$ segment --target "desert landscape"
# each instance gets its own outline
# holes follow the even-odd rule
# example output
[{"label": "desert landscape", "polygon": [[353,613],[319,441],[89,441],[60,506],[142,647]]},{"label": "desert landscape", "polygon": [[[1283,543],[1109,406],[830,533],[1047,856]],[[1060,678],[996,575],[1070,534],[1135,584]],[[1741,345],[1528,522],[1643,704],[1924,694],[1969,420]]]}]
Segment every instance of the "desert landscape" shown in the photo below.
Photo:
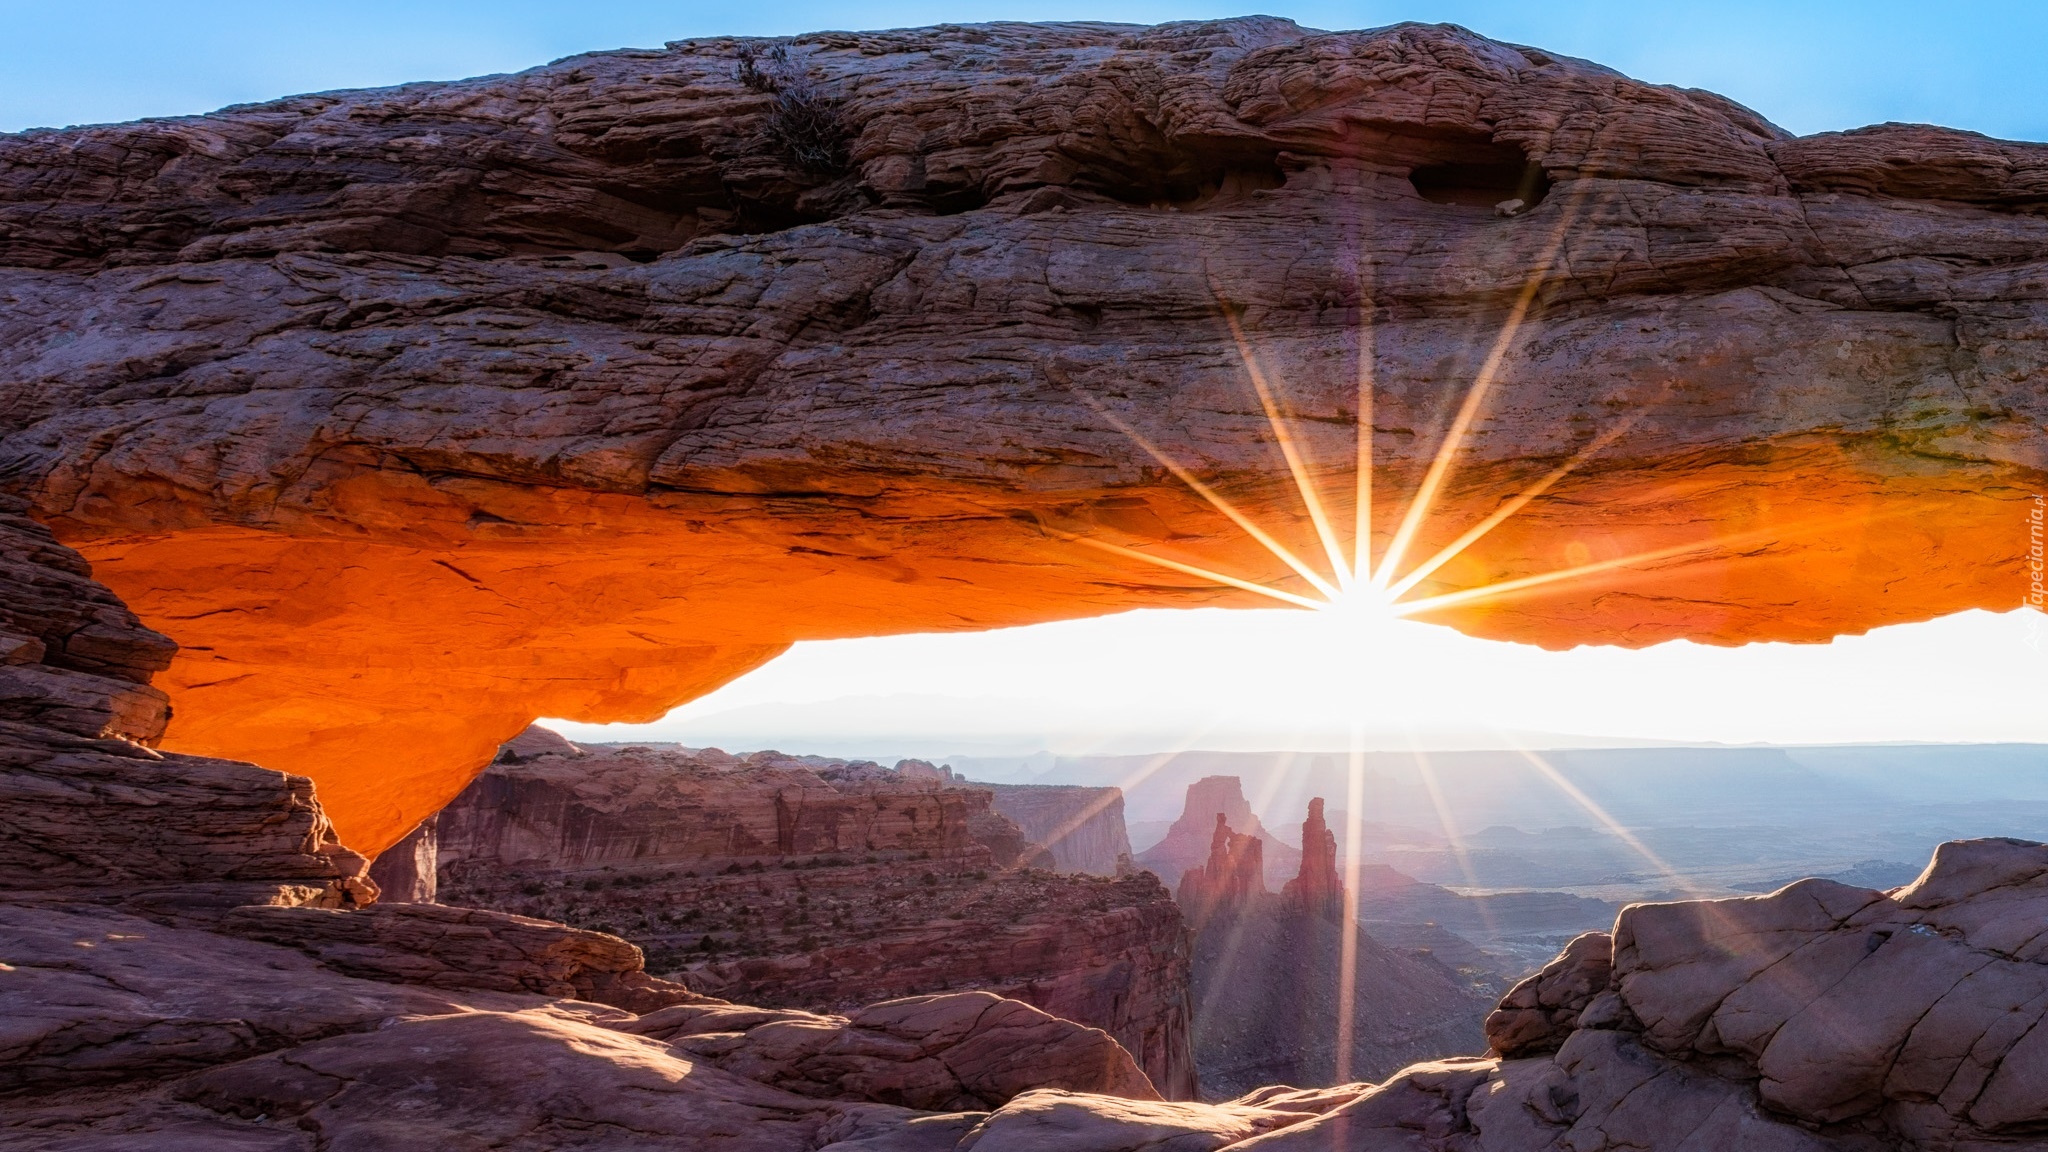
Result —
[{"label": "desert landscape", "polygon": [[1734,101],[1441,23],[1329,32],[1257,16],[1169,24],[994,23],[767,38],[714,36],[570,57],[517,73],[295,96],[196,115],[0,134],[0,1150],[702,1149],[728,1152],[1748,1152],[2048,1150],[2048,745],[2015,741],[1455,749],[1056,751],[885,759],[576,734],[650,722],[809,643],[910,633],[972,633],[1151,608],[1289,609],[1369,648],[1394,620],[1534,647],[1813,644],[1967,612],[2038,609],[2048,453],[2048,146],[1902,122],[1798,136]]}]

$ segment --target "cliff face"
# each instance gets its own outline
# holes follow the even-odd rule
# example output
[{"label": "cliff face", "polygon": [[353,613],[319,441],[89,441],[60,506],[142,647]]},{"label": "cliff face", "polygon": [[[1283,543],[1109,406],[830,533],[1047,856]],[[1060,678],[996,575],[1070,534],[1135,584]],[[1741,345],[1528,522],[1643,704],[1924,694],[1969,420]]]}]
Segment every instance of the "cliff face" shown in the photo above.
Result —
[{"label": "cliff face", "polygon": [[994,810],[1016,823],[1033,843],[1048,851],[1057,869],[1112,877],[1130,863],[1131,848],[1124,819],[1124,800],[1120,789],[1062,785],[1011,785],[978,783],[973,786],[991,791]]},{"label": "cliff face", "polygon": [[794,639],[1017,624],[1145,605],[1272,603],[1149,557],[1296,594],[1313,586],[1183,481],[1194,478],[1316,571],[1329,567],[1257,398],[1264,385],[1344,550],[1349,545],[1361,378],[1372,383],[1373,537],[1383,555],[1453,424],[1467,435],[1405,547],[1404,572],[1537,486],[1535,500],[1417,585],[1415,596],[1495,592],[1432,602],[1431,620],[1539,644],[1815,639],[1973,607],[2008,608],[2024,582],[2017,508],[2048,471],[2043,193],[2048,147],[1903,124],[1797,139],[1716,95],[1643,85],[1595,65],[1436,26],[1325,33],[1259,18],[1154,27],[1019,24],[807,36],[784,46],[829,131],[822,154],[791,150],[788,100],[741,76],[742,40],[576,57],[514,76],[288,99],[209,115],[0,139],[0,473],[148,622],[187,645],[160,681],[176,703],[175,749],[252,760],[317,779],[343,842],[374,855],[448,800],[534,715],[643,720],[757,665]]},{"label": "cliff face", "polygon": [[645,973],[640,949],[616,936],[484,909],[378,902],[361,857],[338,846],[310,782],[245,764],[154,752],[141,742],[162,726],[162,697],[147,690],[170,645],[138,624],[78,557],[0,497],[0,802],[0,1147],[260,1148],[297,1152],[333,1147],[643,1148],[655,1143],[746,1152],[808,1152],[843,1139],[930,1140],[936,1128],[962,1135],[989,1112],[1037,1089],[1159,1101],[1145,1073],[1108,1034],[984,992],[899,999],[838,1016],[756,1009],[708,998]]},{"label": "cliff face", "polygon": [[1050,858],[990,806],[990,791],[930,773],[783,755],[549,747],[530,734],[439,816],[441,899],[613,931],[647,949],[649,967],[712,995],[763,1004],[837,1011],[892,997],[966,989],[991,989],[1115,1036],[1170,1098],[1195,1094],[1188,997],[1189,955],[1184,921],[1167,893],[1150,876],[1113,880],[1041,871]]},{"label": "cliff face", "polygon": [[169,716],[166,696],[149,683],[170,661],[174,644],[139,623],[115,595],[94,580],[87,563],[24,514],[23,504],[0,494],[0,898],[101,902],[194,914],[241,904],[310,904],[337,907],[368,903],[377,896],[361,856],[339,845],[309,781],[243,763],[155,751]]}]

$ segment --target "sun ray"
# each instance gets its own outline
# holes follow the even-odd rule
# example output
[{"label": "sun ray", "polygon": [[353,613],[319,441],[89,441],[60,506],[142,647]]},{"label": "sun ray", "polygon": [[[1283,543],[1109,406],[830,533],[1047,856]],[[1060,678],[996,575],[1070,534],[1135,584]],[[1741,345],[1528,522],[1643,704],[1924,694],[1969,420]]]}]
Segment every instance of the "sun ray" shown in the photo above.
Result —
[{"label": "sun ray", "polygon": [[1631,554],[1563,569],[1395,604],[1390,609],[1395,615],[1404,618],[1459,605],[1499,599],[1550,585],[1583,578],[1634,565],[1652,563],[1697,553],[1717,551],[1735,544],[1736,538],[1715,538]]},{"label": "sun ray", "polygon": [[1327,607],[1327,603],[1254,582],[1086,536],[1043,525],[1043,529],[1049,533],[1075,543],[1114,555],[1137,560],[1184,574],[1268,597],[1296,607],[1317,611]]},{"label": "sun ray", "polygon": [[1540,259],[1523,284],[1505,322],[1496,337],[1401,520],[1387,550],[1377,566],[1376,585],[1383,589],[1390,583],[1404,555],[1429,513],[1434,501],[1463,444],[1539,291],[1547,281],[1563,241],[1585,196],[1579,192],[1565,207]]},{"label": "sun ray", "polygon": [[1238,314],[1218,295],[1217,303],[1239,352],[1240,358],[1313,526],[1331,564],[1336,583],[1340,589],[1348,590],[1352,582],[1352,573],[1320,497],[1312,473],[1291,431],[1291,413],[1284,410],[1260,367],[1256,356],[1245,337]]},{"label": "sun ray", "polygon": [[[1694,554],[1743,548],[1851,523],[1868,524],[1910,514],[1911,508],[1885,513],[1859,513],[1789,522],[1633,554],[1390,605],[1391,614],[1404,618],[1459,605],[1500,599],[1529,593],[1545,586],[1575,580],[1634,565],[1652,563]],[[1694,566],[1690,563],[1659,570],[1658,575]],[[1733,563],[1741,557],[1729,557],[1716,562]]]},{"label": "sun ray", "polygon": [[1074,393],[1098,414],[1137,444],[1184,484],[1235,523],[1270,553],[1287,565],[1327,599],[1336,600],[1341,594],[1338,589],[1228,501],[1086,392],[1076,388]]},{"label": "sun ray", "polygon": [[1371,320],[1371,302],[1362,295],[1358,342],[1356,462],[1354,518],[1353,567],[1355,580],[1368,584],[1372,582],[1374,569],[1371,553],[1374,450],[1374,375],[1376,351]]},{"label": "sun ray", "polygon": [[1352,726],[1348,763],[1346,801],[1346,852],[1339,962],[1338,1017],[1335,1082],[1340,1084],[1352,1081],[1351,1057],[1355,1036],[1355,1024],[1360,896],[1361,862],[1363,827],[1365,754],[1363,730],[1355,722]]},{"label": "sun ray", "polygon": [[1627,418],[1594,440],[1567,461],[1518,494],[1479,523],[1387,588],[1388,599],[1397,599],[1550,488],[1633,427],[1646,410],[1639,408]]},{"label": "sun ray", "polygon": [[[1481,887],[1454,815],[1427,755],[1413,742],[1412,735],[1410,751],[1415,761],[1419,777],[1432,804],[1449,848],[1469,888]],[[1473,897],[1479,901],[1478,910],[1482,924],[1490,937],[1499,935],[1490,905],[1484,897]]]},{"label": "sun ray", "polygon": [[1516,752],[1533,766],[1543,778],[1584,810],[1608,831],[1626,844],[1675,884],[1698,895],[1706,891],[1666,862],[1554,766],[1531,750],[1516,748]]}]

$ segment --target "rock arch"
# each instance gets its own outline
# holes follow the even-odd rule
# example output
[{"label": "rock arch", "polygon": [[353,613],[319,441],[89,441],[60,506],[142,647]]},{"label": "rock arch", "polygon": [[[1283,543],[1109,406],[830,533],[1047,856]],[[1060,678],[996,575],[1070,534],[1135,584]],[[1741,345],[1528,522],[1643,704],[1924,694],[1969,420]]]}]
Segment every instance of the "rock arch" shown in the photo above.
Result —
[{"label": "rock arch", "polygon": [[[0,139],[0,477],[151,626],[177,639],[168,745],[312,776],[344,842],[373,855],[437,807],[532,717],[650,718],[807,638],[1007,625],[1150,605],[1260,603],[1259,597],[1079,543],[1089,538],[1299,590],[1299,581],[1116,425],[1120,421],[1309,557],[1314,537],[1250,383],[1245,348],[1285,404],[1337,524],[1348,524],[1361,362],[1374,379],[1375,535],[1384,545],[1477,376],[1493,385],[1409,555],[1424,558],[1566,462],[1576,467],[1425,585],[1442,593],[1646,554],[1585,580],[1447,606],[1433,617],[1474,633],[1548,644],[1810,640],[2022,598],[2025,508],[2048,479],[2048,148],[1911,125],[1796,139],[1734,104],[1435,26],[1330,34],[1258,19],[1153,27],[1004,25],[801,38],[797,56],[849,131],[845,171],[812,172],[776,150],[770,100],[736,80],[731,39],[580,57],[509,77],[297,98],[194,117]],[[1429,202],[1409,177],[1480,139],[1541,166],[1549,194],[1512,217]],[[1145,197],[1125,175],[1178,173]]]}]

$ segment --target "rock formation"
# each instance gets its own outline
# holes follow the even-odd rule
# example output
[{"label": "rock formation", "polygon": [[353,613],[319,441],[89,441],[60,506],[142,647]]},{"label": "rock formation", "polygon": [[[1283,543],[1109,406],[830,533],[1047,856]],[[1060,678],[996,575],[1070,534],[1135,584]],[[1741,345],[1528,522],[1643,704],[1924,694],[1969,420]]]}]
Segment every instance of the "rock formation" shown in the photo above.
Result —
[{"label": "rock formation", "polygon": [[1345,895],[1336,864],[1336,841],[1324,818],[1324,799],[1311,798],[1301,834],[1302,844],[1300,869],[1296,877],[1284,884],[1282,898],[1291,909],[1341,922],[1345,915]]},{"label": "rock formation", "polygon": [[172,642],[142,626],[117,598],[94,580],[79,554],[59,544],[11,498],[0,496],[0,760],[0,898],[107,902],[193,914],[244,904],[307,904],[342,908],[375,899],[363,857],[341,846],[313,794],[313,782],[237,762],[154,751],[169,716],[167,701],[149,680],[170,662]]},{"label": "rock formation", "polygon": [[437,895],[438,837],[438,813],[424,821],[408,835],[381,853],[371,862],[369,876],[378,886],[382,900],[389,902],[434,903]]},{"label": "rock formation", "polygon": [[[79,560],[35,525],[10,514],[0,520],[0,618],[6,622],[8,711],[0,726],[0,1143],[10,1148],[213,1148],[648,1147],[650,1141],[698,1148],[799,1152],[870,1137],[896,1147],[951,1124],[963,1131],[1016,1098],[1041,1090],[1160,1099],[1136,1061],[1105,1033],[984,992],[900,999],[842,1017],[757,1010],[701,996],[644,972],[640,949],[614,936],[482,909],[377,903],[361,857],[337,846],[310,782],[243,764],[156,753],[135,740],[162,726],[162,699],[147,684],[168,644],[136,623]],[[982,1109],[929,1116],[912,1109]]]},{"label": "rock formation", "polygon": [[1218,814],[1230,827],[1258,840],[1263,863],[1262,890],[1267,882],[1283,883],[1299,869],[1300,851],[1273,836],[1261,823],[1244,798],[1241,780],[1234,776],[1203,777],[1188,787],[1183,812],[1160,842],[1145,849],[1135,859],[1136,866],[1154,871],[1168,884],[1177,884],[1184,871],[1202,866],[1211,857]]},{"label": "rock formation", "polygon": [[1123,794],[1119,788],[1066,785],[1022,785],[976,783],[973,787],[990,790],[994,810],[1015,822],[1032,842],[1047,851],[1058,869],[1114,877],[1130,865],[1131,848],[1125,823]]},{"label": "rock formation", "polygon": [[438,816],[441,899],[616,933],[646,949],[650,969],[712,995],[767,1006],[843,1011],[899,996],[984,988],[1105,1031],[1122,1043],[1165,1095],[1185,1100],[1197,1091],[1190,1041],[1189,948],[1182,916],[1167,892],[1150,875],[1108,879],[1043,871],[1044,853],[990,806],[990,791],[938,774],[813,757],[646,749],[585,749],[528,735]]},{"label": "rock formation", "polygon": [[[1478,1046],[1485,1003],[1466,979],[1430,957],[1391,950],[1345,919],[1344,892],[1335,871],[1335,841],[1322,818],[1323,802],[1315,798],[1303,825],[1304,844],[1299,873],[1277,896],[1264,888],[1260,838],[1233,831],[1224,812],[1217,812],[1208,860],[1183,874],[1176,897],[1196,934],[1193,961],[1194,1054],[1207,1097],[1222,1100],[1274,1082],[1315,1084],[1388,1074],[1409,1063],[1469,1051]],[[1214,794],[1237,794],[1235,777],[1201,781]]]},{"label": "rock formation", "polygon": [[1512,992],[1488,1027],[1505,1056],[1414,1067],[1322,1117],[1247,1149],[1428,1149],[1432,1152],[1544,1152],[1591,1147],[1762,1149],[1768,1152],[1843,1152],[1880,1147],[1950,1150],[2040,1147],[2048,1115],[2047,975],[2042,910],[2048,903],[2048,845],[2002,840],[1945,843],[1917,882],[1889,894],[1807,879],[1766,897],[1631,906],[1620,914],[1612,939],[1584,936],[1553,966]]},{"label": "rock formation", "polygon": [[1212,920],[1230,917],[1249,909],[1268,895],[1264,882],[1264,869],[1261,840],[1254,836],[1233,831],[1222,812],[1215,815],[1210,850],[1202,866],[1183,873],[1175,897],[1197,932]]},{"label": "rock formation", "polygon": [[1250,387],[1249,367],[1289,413],[1332,523],[1349,525],[1359,378],[1373,380],[1380,549],[1476,376],[1491,387],[1406,556],[1415,564],[1566,463],[1577,468],[1417,588],[1428,595],[1581,567],[1585,578],[1440,605],[1431,617],[1473,632],[1550,644],[1815,639],[1976,607],[2008,609],[2025,583],[2015,510],[2048,472],[2043,195],[2048,147],[1902,124],[1797,139],[1718,95],[1645,85],[1591,64],[1437,25],[1326,33],[1255,18],[1159,27],[1009,24],[808,36],[780,43],[829,138],[797,158],[774,83],[741,73],[768,45],[723,38],[572,58],[513,76],[298,97],[201,116],[13,135],[0,142],[0,475],[150,623],[186,645],[161,681],[178,709],[171,748],[259,762],[317,780],[343,844],[375,855],[444,803],[534,716],[647,719],[756,665],[795,639],[1016,624],[1142,606],[1271,602],[1113,550],[1121,547],[1296,591],[1307,586],[1120,428],[1126,427],[1304,556],[1322,556]]}]

